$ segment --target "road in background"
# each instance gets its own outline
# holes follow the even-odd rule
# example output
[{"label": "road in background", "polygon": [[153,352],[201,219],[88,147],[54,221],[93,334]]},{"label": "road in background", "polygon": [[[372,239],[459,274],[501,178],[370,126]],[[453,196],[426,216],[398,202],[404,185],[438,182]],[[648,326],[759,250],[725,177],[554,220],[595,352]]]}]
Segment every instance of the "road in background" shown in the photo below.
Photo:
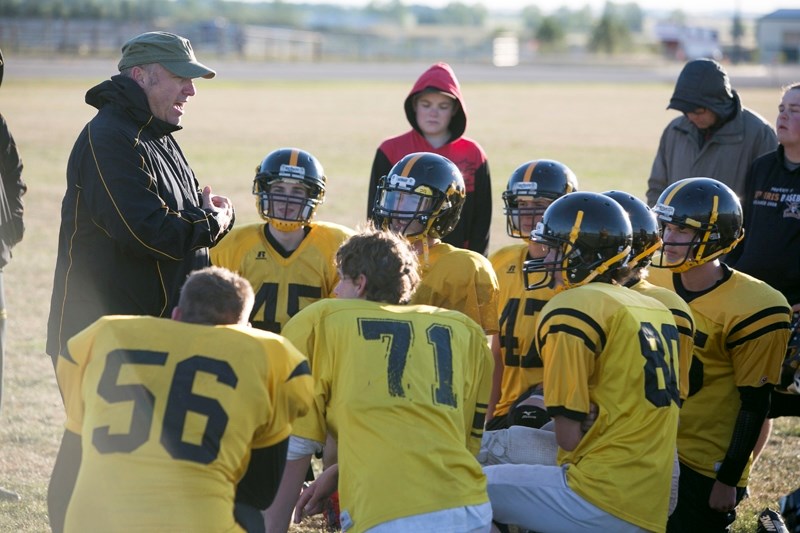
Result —
[{"label": "road in background", "polygon": [[[656,62],[643,64],[625,64],[606,62],[533,63],[508,68],[452,61],[461,82],[539,82],[543,83],[566,82],[645,83],[674,83],[683,65],[679,63]],[[308,62],[249,62],[237,60],[217,59],[204,57],[202,61],[217,70],[219,79],[247,81],[290,80],[322,81],[329,80],[371,80],[404,81],[415,78],[430,64],[413,62],[406,63]],[[116,59],[45,59],[24,57],[16,58],[6,58],[6,74],[10,80],[53,78],[68,79],[106,78],[116,71]],[[800,82],[800,66],[726,65],[733,87],[780,87],[789,83]]]}]

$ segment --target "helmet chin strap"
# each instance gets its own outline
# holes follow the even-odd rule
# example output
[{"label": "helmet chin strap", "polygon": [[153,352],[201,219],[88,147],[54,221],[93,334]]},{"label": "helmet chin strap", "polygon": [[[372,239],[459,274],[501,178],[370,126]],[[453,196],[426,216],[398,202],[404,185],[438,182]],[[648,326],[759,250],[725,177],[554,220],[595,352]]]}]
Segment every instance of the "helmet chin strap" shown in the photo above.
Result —
[{"label": "helmet chin strap", "polygon": [[410,236],[404,236],[409,243],[415,246],[418,243],[420,243],[422,250],[422,256],[423,260],[422,263],[425,269],[429,266],[429,247],[427,235],[427,231],[423,233]]}]

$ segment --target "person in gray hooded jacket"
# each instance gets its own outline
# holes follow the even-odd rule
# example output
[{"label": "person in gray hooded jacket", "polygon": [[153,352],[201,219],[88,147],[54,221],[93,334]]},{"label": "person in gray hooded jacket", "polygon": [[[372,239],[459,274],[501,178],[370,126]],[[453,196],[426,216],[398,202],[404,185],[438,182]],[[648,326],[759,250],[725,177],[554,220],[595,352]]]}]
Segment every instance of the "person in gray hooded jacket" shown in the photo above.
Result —
[{"label": "person in gray hooded jacket", "polygon": [[683,178],[701,176],[714,178],[726,184],[742,199],[745,192],[745,176],[751,164],[756,158],[777,148],[777,138],[772,126],[760,115],[742,106],[739,95],[732,89],[727,72],[717,61],[703,58],[687,62],[679,76],[667,109],[675,109],[684,114],[670,122],[662,134],[649,179],[646,197],[648,205],[653,206],[661,193],[667,186]]}]

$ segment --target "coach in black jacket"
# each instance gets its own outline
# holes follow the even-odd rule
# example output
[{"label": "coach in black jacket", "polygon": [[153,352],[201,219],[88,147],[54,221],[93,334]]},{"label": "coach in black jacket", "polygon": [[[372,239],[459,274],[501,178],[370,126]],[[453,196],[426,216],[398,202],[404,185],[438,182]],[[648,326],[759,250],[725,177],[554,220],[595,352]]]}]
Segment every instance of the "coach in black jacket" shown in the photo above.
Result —
[{"label": "coach in black jacket", "polygon": [[197,61],[188,39],[169,33],[151,32],[137,36],[123,45],[119,74],[87,91],[86,102],[100,111],[84,128],[74,146],[67,166],[67,189],[63,200],[57,260],[48,326],[47,351],[55,363],[58,356],[68,357],[66,340],[104,314],[132,314],[168,317],[178,300],[179,290],[190,271],[209,265],[208,251],[233,225],[233,209],[227,197],[213,195],[208,187],[201,191],[194,174],[172,134],[178,130],[187,100],[195,94],[194,78],[212,78],[216,73]]},{"label": "coach in black jacket", "polygon": [[[0,113],[0,270],[0,403],[2,399],[3,367],[3,360],[5,341],[6,313],[3,286],[3,277],[2,270],[9,262],[11,258],[11,249],[22,240],[24,232],[23,214],[24,206],[22,196],[26,193],[27,188],[22,178],[23,165],[18,152],[16,144],[9,130],[4,117]],[[0,85],[2,82],[4,63],[2,52],[0,50]],[[0,488],[0,500],[4,499]]]},{"label": "coach in black jacket", "polygon": [[[23,214],[24,206],[22,196],[26,193],[27,189],[22,177],[23,166],[14,139],[9,131],[4,117],[0,113],[0,405],[2,401],[4,353],[7,312],[5,306],[3,279],[3,269],[11,259],[11,249],[22,240],[24,232]],[[0,487],[0,501],[15,501],[20,499],[18,494]],[[2,84],[4,69],[4,57],[0,50],[0,84]]]}]

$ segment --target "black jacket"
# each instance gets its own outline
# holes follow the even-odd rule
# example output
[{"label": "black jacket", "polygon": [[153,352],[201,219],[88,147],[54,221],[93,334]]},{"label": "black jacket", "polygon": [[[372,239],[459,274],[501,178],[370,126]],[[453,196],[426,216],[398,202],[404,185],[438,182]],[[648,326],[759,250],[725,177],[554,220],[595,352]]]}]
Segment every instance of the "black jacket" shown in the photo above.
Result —
[{"label": "black jacket", "polygon": [[767,283],[782,293],[792,305],[800,303],[800,169],[788,170],[785,166],[784,146],[779,146],[777,150],[756,159],[750,168],[747,178],[747,189],[742,204],[744,211],[744,240],[726,257],[726,262],[738,270],[751,275]]},{"label": "black jacket", "polygon": [[23,167],[13,138],[8,129],[5,119],[0,114],[0,177],[2,181],[2,187],[0,187],[0,270],[11,260],[11,248],[23,238],[24,231],[23,216],[23,202],[22,197],[27,189],[22,179],[22,171]]},{"label": "black jacket", "polygon": [[100,110],[78,136],[68,162],[67,188],[62,204],[58,252],[48,326],[47,351],[53,358],[66,353],[66,343],[69,338],[101,316],[108,314],[138,314],[167,317],[177,302],[180,289],[189,271],[209,265],[208,250],[221,237],[219,224],[211,213],[203,210],[201,192],[195,176],[172,134],[181,128],[155,118],[150,111],[145,93],[132,79],[118,75],[89,90],[85,102]]}]

